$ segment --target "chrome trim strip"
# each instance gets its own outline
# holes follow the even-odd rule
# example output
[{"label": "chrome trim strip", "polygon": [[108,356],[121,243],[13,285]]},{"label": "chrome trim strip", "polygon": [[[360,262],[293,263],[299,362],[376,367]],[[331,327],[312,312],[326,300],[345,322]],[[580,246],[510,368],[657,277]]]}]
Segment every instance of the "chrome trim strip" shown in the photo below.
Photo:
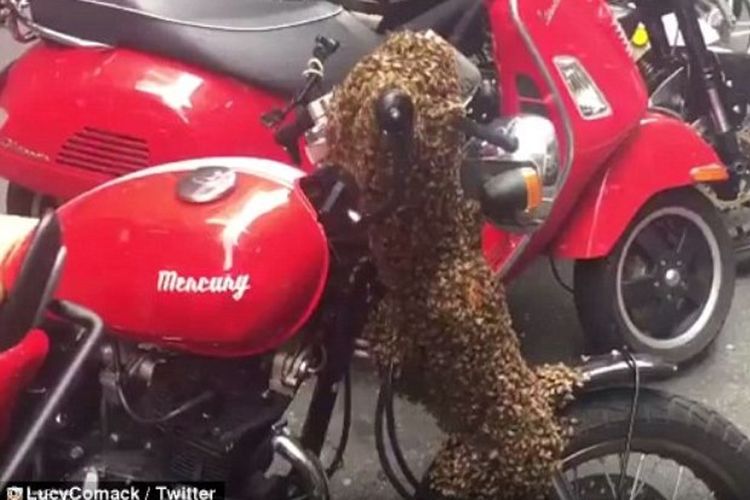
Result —
[{"label": "chrome trim strip", "polygon": [[239,28],[191,22],[176,19],[147,12],[133,8],[114,5],[104,1],[98,0],[75,0],[77,1],[105,8],[109,8],[150,18],[156,20],[185,26],[199,28],[235,32],[264,32],[277,30],[294,27],[317,22],[334,17],[342,12],[344,8],[340,6],[330,13],[302,21],[258,28]]},{"label": "chrome trim strip", "polygon": [[41,37],[64,45],[83,48],[98,49],[104,49],[111,48],[111,46],[103,43],[87,40],[50,29],[29,20],[25,20],[24,22],[28,28]]},{"label": "chrome trim strip", "polygon": [[8,0],[16,20],[18,22],[22,24],[34,34],[41,37],[64,45],[85,48],[100,49],[111,48],[109,45],[84,39],[57,31],[46,27],[39,24],[33,20],[33,12],[30,18],[21,11],[26,7],[16,0]]},{"label": "chrome trim strip", "polygon": [[[512,19],[536,65],[540,71],[552,95],[554,103],[563,122],[563,128],[566,139],[566,150],[565,161],[561,169],[561,174],[554,186],[557,193],[561,188],[568,176],[573,159],[574,148],[572,126],[570,119],[563,104],[561,96],[548,69],[545,64],[525,25],[521,19],[518,7],[518,0],[509,0],[511,9]],[[497,274],[500,278],[504,277],[517,261],[531,241],[532,235],[524,235],[522,240],[513,251]]]}]

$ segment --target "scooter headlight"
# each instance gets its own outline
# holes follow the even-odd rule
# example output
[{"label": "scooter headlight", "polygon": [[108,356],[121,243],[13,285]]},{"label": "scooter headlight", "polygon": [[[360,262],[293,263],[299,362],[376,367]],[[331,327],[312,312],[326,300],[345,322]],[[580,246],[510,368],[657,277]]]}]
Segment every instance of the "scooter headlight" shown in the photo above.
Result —
[{"label": "scooter headlight", "polygon": [[464,165],[462,169],[462,183],[466,196],[479,199],[482,187],[490,178],[513,169],[529,167],[535,170],[541,182],[541,202],[535,207],[516,213],[517,228],[536,227],[546,219],[558,189],[558,181],[560,166],[559,148],[555,128],[551,121],[539,115],[524,114],[497,120],[496,126],[504,128],[507,134],[517,139],[518,147],[512,154],[483,140],[474,138],[467,141],[464,150]]}]

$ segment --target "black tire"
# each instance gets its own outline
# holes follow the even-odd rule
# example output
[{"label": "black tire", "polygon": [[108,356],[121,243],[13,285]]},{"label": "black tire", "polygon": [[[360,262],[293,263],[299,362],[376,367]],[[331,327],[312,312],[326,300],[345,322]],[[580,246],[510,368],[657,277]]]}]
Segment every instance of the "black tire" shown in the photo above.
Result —
[{"label": "black tire", "polygon": [[[689,470],[698,479],[711,489],[717,500],[745,500],[750,494],[750,442],[734,425],[719,414],[685,398],[644,387],[640,392],[632,442],[632,453],[648,453],[673,461]],[[615,454],[622,453],[629,425],[633,390],[629,389],[614,389],[585,395],[567,408],[566,415],[576,420],[575,432],[566,450],[563,470],[571,471],[573,466],[609,453]]]},{"label": "black tire", "polygon": [[41,217],[46,209],[53,208],[57,205],[52,198],[31,191],[20,185],[13,183],[8,183],[6,198],[6,213],[12,215]]},{"label": "black tire", "polygon": [[[574,298],[579,317],[591,351],[598,352],[626,346],[632,351],[650,353],[675,363],[685,363],[705,352],[719,334],[727,318],[734,294],[736,271],[735,257],[731,237],[717,210],[709,200],[692,187],[663,193],[653,198],[640,210],[609,255],[599,259],[577,261],[574,270]],[[660,244],[668,261],[660,260],[642,266],[653,265],[652,276],[644,275],[627,281],[623,276],[638,260],[647,261],[653,257],[638,257],[648,253],[641,250],[648,231],[650,242],[654,240],[653,231],[666,224],[682,224],[691,235],[692,246],[675,243],[673,249],[665,237]],[[653,329],[637,326],[625,301],[626,296],[633,297],[643,311],[653,308],[648,325],[658,325]],[[652,280],[654,294],[661,293],[660,298],[653,300],[637,299],[648,295],[626,291],[625,287],[649,285],[646,280]],[[687,247],[700,249],[691,251],[690,262],[681,262],[679,253]],[[666,314],[660,314],[664,306],[677,317],[671,326]],[[691,273],[695,274],[695,286],[687,286]],[[705,287],[705,297],[693,291]],[[702,297],[705,301],[701,306],[697,297]],[[667,276],[677,277],[668,283]],[[652,334],[661,327],[660,335]]]}]

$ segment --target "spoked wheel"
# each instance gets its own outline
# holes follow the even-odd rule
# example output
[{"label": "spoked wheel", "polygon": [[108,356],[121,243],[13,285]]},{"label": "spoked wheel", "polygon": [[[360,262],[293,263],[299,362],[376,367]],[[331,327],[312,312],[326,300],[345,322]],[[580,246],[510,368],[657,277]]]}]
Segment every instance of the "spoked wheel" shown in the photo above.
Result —
[{"label": "spoked wheel", "polygon": [[42,217],[48,209],[54,209],[57,205],[54,199],[48,196],[28,190],[24,187],[14,183],[9,183],[6,198],[6,213],[12,215],[36,217]]},{"label": "spoked wheel", "polygon": [[626,345],[635,351],[652,353],[677,363],[688,361],[706,349],[719,333],[727,316],[734,292],[735,268],[732,242],[725,225],[710,201],[693,189],[670,192],[659,196],[644,207],[609,256],[603,259],[577,262],[575,270],[575,297],[580,319],[590,341],[599,350]]},{"label": "spoked wheel", "polygon": [[750,443],[738,429],[718,414],[696,403],[683,398],[648,389],[641,389],[630,454],[625,468],[623,455],[630,418],[632,391],[623,389],[591,394],[573,404],[568,413],[578,422],[562,465],[563,479],[567,484],[568,496],[557,495],[552,497],[570,500],[616,500],[620,499],[645,500],[702,500],[706,499],[731,500],[747,498],[750,487]]}]

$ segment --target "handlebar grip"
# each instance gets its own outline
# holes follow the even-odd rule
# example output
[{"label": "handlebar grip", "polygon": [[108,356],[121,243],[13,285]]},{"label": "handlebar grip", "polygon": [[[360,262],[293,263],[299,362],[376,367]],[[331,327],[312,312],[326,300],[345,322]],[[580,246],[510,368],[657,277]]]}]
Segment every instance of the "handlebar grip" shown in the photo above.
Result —
[{"label": "handlebar grip", "polygon": [[407,171],[412,161],[412,147],[415,111],[413,102],[408,94],[399,89],[391,89],[382,93],[374,104],[374,110],[377,124],[386,143],[392,154],[393,170],[391,177],[391,188],[387,198],[377,209],[363,217],[363,222],[367,224],[379,220],[395,211],[402,202],[405,195]]},{"label": "handlebar grip", "polygon": [[381,95],[376,103],[376,119],[381,132],[391,135],[396,135],[404,137],[413,133],[415,111],[413,102],[409,95],[400,89],[392,89],[386,91]]}]

